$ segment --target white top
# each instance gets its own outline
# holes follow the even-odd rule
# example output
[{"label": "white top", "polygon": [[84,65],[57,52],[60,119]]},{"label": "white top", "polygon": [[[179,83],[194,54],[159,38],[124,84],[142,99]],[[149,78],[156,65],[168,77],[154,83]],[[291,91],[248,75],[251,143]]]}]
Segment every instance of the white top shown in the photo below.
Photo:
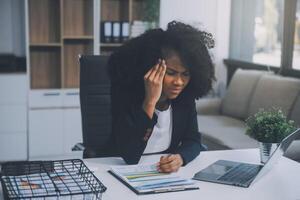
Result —
[{"label": "white top", "polygon": [[167,110],[161,111],[155,109],[155,112],[157,116],[157,122],[153,129],[153,131],[149,139],[146,147],[144,151],[144,153],[152,153],[161,152],[169,148],[171,142],[172,128],[172,109],[170,105]]}]

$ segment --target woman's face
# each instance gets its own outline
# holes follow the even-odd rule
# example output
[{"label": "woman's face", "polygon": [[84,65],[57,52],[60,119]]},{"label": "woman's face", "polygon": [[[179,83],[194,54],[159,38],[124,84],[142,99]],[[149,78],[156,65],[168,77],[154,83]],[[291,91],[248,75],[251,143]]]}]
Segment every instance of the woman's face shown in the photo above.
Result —
[{"label": "woman's face", "polygon": [[183,90],[186,87],[190,80],[190,73],[188,69],[184,67],[181,61],[181,59],[176,55],[178,54],[174,54],[165,59],[167,67],[163,82],[162,95],[163,98],[170,99],[175,99]]}]

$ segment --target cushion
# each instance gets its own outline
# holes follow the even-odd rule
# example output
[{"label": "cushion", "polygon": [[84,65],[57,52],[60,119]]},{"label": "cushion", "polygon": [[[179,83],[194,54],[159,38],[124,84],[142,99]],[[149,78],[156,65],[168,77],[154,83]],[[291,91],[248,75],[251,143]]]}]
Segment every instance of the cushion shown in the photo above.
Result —
[{"label": "cushion", "polygon": [[300,89],[300,80],[295,78],[283,77],[278,75],[264,74],[258,82],[251,101],[248,115],[252,115],[259,111],[260,108],[268,109],[272,107],[277,107],[281,108],[284,113],[289,117],[293,105],[299,93]]},{"label": "cushion", "polygon": [[293,141],[289,147],[288,148],[284,155],[287,157],[299,162],[300,162],[300,139]]},{"label": "cushion", "polygon": [[222,102],[221,109],[221,113],[228,116],[241,119],[244,119],[248,117],[248,109],[250,101],[257,83],[261,76],[266,73],[271,73],[266,71],[252,70],[246,70],[238,69],[233,76],[225,96]]},{"label": "cushion", "polygon": [[220,114],[221,99],[219,98],[202,98],[195,101],[196,103],[196,108],[197,114],[206,115],[216,115]]},{"label": "cushion", "polygon": [[299,128],[300,126],[300,90],[299,93],[295,101],[293,107],[292,105],[292,110],[290,115],[289,118],[295,121],[296,124]]},{"label": "cushion", "polygon": [[258,146],[257,141],[251,138],[245,134],[245,125],[243,121],[232,118],[231,117],[210,115],[198,115],[197,117],[199,130],[202,134],[203,140],[208,140],[213,143],[222,145],[230,149],[251,148],[257,148]]}]

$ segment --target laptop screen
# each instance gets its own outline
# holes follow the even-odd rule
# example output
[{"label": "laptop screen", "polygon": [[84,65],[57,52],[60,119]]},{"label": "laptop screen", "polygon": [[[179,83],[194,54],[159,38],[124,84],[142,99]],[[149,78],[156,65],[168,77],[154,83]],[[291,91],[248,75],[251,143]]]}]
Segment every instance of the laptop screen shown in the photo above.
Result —
[{"label": "laptop screen", "polygon": [[276,150],[262,168],[255,178],[252,183],[257,182],[255,181],[260,179],[260,177],[261,177],[269,171],[277,161],[286,151],[292,142],[296,139],[300,137],[300,129],[298,129],[292,133],[282,140],[282,141]]}]

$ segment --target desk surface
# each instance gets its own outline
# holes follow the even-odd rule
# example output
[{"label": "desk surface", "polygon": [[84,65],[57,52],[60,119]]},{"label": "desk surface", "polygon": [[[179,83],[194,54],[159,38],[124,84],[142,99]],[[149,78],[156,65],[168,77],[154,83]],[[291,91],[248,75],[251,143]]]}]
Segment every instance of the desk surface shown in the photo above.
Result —
[{"label": "desk surface", "polygon": [[[133,200],[137,199],[142,200],[157,200],[161,199],[165,200],[177,200],[181,199],[190,200],[195,199],[212,200],[216,199],[229,200],[239,199],[248,200],[246,199],[256,200],[260,199],[265,200],[300,200],[300,192],[299,188],[300,176],[300,164],[294,161],[284,157],[282,157],[269,173],[256,182],[248,188],[242,188],[233,186],[197,181],[196,183],[200,189],[198,190],[178,192],[146,195],[137,195],[111,175],[107,171],[111,165],[125,165],[124,161],[120,158],[102,158],[86,159],[84,160],[86,164],[104,184],[108,189],[103,195],[103,200],[116,200],[120,199],[125,200]],[[178,173],[183,177],[190,178],[197,172],[214,162],[220,159],[252,163],[259,163],[259,153],[258,149],[247,149],[245,150],[208,151],[207,152],[203,152],[193,161],[186,166],[181,168]],[[160,155],[143,156],[140,163],[154,163],[158,161]],[[0,199],[3,198],[0,189]]]},{"label": "desk surface", "polygon": [[[127,200],[141,199],[150,200],[166,199],[171,200],[184,199],[188,200],[193,199],[203,199],[207,200],[216,199],[228,200],[239,199],[247,199],[256,200],[260,199],[267,200],[300,200],[300,192],[299,188],[300,176],[300,164],[294,161],[284,157],[282,157],[269,173],[256,182],[248,188],[242,188],[233,186],[197,181],[200,190],[148,195],[137,195],[107,172],[111,165],[121,165],[125,162],[120,158],[108,158],[86,159],[85,162],[95,174],[108,188],[103,196],[103,200],[114,200],[118,199]],[[181,168],[179,172],[181,176],[191,178],[195,173],[220,159],[253,163],[258,163],[260,162],[258,149],[249,149],[245,150],[210,151],[203,152],[193,161],[186,166]],[[151,156],[144,156],[139,163],[154,163],[158,161],[160,155],[153,155]]]}]

